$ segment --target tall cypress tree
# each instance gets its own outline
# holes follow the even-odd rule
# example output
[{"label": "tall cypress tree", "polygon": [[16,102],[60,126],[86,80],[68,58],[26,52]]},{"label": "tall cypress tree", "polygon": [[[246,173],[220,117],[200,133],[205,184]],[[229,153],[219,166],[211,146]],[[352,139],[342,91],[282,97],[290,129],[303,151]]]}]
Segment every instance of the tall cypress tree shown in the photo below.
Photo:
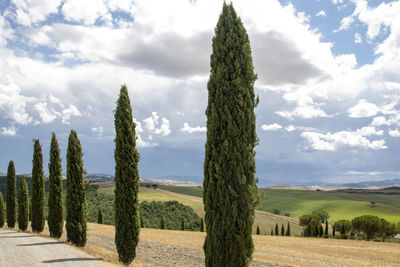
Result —
[{"label": "tall cypress tree", "polygon": [[279,235],[279,228],[277,223],[276,222],[275,229],[275,235]]},{"label": "tall cypress tree", "polygon": [[138,170],[139,154],[136,149],[136,137],[135,130],[136,124],[133,122],[132,111],[127,88],[124,84],[121,88],[115,113],[115,131],[116,133],[114,158],[115,156],[115,243],[117,248],[119,259],[122,263],[127,264],[131,263],[136,256],[136,249],[139,239],[140,225],[138,196],[139,186],[139,174]]},{"label": "tall cypress tree", "polygon": [[165,221],[164,217],[161,217],[160,222],[160,229],[165,229]]},{"label": "tall cypress tree", "polygon": [[18,226],[20,230],[24,231],[26,230],[28,225],[29,207],[29,201],[28,188],[27,183],[24,176],[22,176],[19,182],[18,187]]},{"label": "tall cypress tree", "polygon": [[181,221],[181,230],[184,231],[185,229],[184,219],[182,216]]},{"label": "tall cypress tree", "polygon": [[7,188],[6,193],[7,193],[6,197],[7,211],[7,225],[10,229],[15,227],[16,217],[16,179],[14,162],[10,161],[8,166],[7,177]]},{"label": "tall cypress tree", "polygon": [[256,235],[260,235],[260,229],[258,224],[256,230]]},{"label": "tall cypress tree", "polygon": [[62,182],[61,177],[62,171],[60,153],[59,145],[58,144],[55,133],[52,133],[52,137],[50,147],[49,177],[49,181],[48,216],[48,225],[51,238],[52,237],[58,238],[61,237],[63,230],[63,220],[62,187]]},{"label": "tall cypress tree", "polygon": [[288,222],[286,231],[285,235],[288,236],[292,235],[291,234],[290,227],[290,223]]},{"label": "tall cypress tree", "polygon": [[45,216],[44,210],[45,202],[44,178],[43,175],[43,158],[42,149],[40,143],[38,139],[34,139],[34,148],[33,157],[32,164],[33,162],[32,175],[32,190],[31,195],[32,201],[31,199],[32,209],[32,219],[31,224],[33,232],[42,232],[44,228]]},{"label": "tall cypress tree", "polygon": [[1,229],[4,225],[5,221],[5,216],[4,201],[2,193],[0,191],[0,227]]},{"label": "tall cypress tree", "polygon": [[98,224],[103,224],[103,217],[100,207],[98,210]]},{"label": "tall cypress tree", "polygon": [[205,149],[203,202],[205,209],[205,218],[207,234],[204,245],[205,259],[206,266],[246,266],[250,263],[254,249],[252,237],[252,227],[254,219],[254,208],[257,201],[257,190],[255,174],[254,148],[257,142],[254,110],[256,103],[254,88],[256,77],[253,66],[249,38],[241,20],[237,15],[232,5],[224,3],[222,12],[219,18],[212,43],[213,51],[210,58],[211,72],[207,87],[208,91],[208,105],[206,110],[207,122],[207,139]]},{"label": "tall cypress tree", "polygon": [[284,224],[282,224],[281,229],[281,236],[284,236],[285,234]]},{"label": "tall cypress tree", "polygon": [[86,243],[87,223],[87,215],[86,190],[84,180],[84,173],[85,171],[83,166],[81,145],[76,132],[77,131],[71,130],[69,137],[67,152],[67,203],[66,207],[67,211],[66,223],[67,239],[70,242],[79,247],[83,247]]},{"label": "tall cypress tree", "polygon": [[325,227],[325,234],[324,232],[325,236],[328,236],[328,222],[326,218]]}]

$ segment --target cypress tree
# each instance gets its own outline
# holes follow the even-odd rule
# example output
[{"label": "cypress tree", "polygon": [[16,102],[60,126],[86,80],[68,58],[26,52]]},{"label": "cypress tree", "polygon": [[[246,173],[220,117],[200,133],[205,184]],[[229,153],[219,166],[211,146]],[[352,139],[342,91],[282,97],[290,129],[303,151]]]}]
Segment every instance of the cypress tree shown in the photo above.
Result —
[{"label": "cypress tree", "polygon": [[28,225],[28,221],[29,211],[28,212],[29,206],[29,201],[28,188],[27,183],[24,176],[22,176],[19,182],[18,187],[18,225],[20,230],[24,231],[26,230]]},{"label": "cypress tree", "polygon": [[182,216],[181,221],[181,230],[184,231],[185,229],[184,219]]},{"label": "cypress tree", "polygon": [[28,220],[31,221],[32,221],[32,209],[31,200],[29,200],[29,209],[28,213],[29,211]]},{"label": "cypress tree", "polygon": [[279,228],[277,223],[276,222],[275,231],[275,235],[279,235]]},{"label": "cypress tree", "polygon": [[7,193],[6,197],[7,211],[7,225],[10,229],[15,227],[16,217],[16,179],[14,162],[10,161],[8,166],[7,177],[7,188],[6,193]]},{"label": "cypress tree", "polygon": [[207,234],[204,245],[205,259],[206,266],[247,266],[251,260],[254,247],[252,236],[252,227],[254,220],[254,208],[257,201],[257,190],[255,174],[254,148],[257,142],[254,110],[256,103],[254,91],[254,83],[256,79],[252,61],[249,39],[241,20],[237,15],[232,5],[224,3],[222,12],[219,18],[212,43],[213,52],[210,59],[211,71],[208,83],[208,105],[206,110],[207,122],[207,139],[205,149],[203,203],[204,201]]},{"label": "cypress tree", "polygon": [[4,225],[5,221],[5,216],[4,201],[2,193],[0,191],[0,227],[1,229]]},{"label": "cypress tree", "polygon": [[343,222],[341,226],[341,232],[340,230],[341,235],[345,235],[346,233],[345,226]]},{"label": "cypress tree", "polygon": [[315,224],[313,236],[316,237],[320,236],[319,235],[319,229],[320,229],[318,225],[319,224]]},{"label": "cypress tree", "polygon": [[103,217],[100,207],[98,210],[98,220],[97,218],[98,224],[103,224]]},{"label": "cypress tree", "polygon": [[32,175],[32,191],[31,195],[32,201],[31,199],[32,209],[32,217],[31,226],[33,232],[42,232],[44,228],[45,218],[44,208],[45,204],[45,198],[44,200],[45,194],[44,186],[43,167],[43,158],[42,151],[40,143],[38,139],[34,139],[34,148],[33,157],[32,164],[33,162]]},{"label": "cypress tree", "polygon": [[83,166],[81,145],[76,132],[77,131],[71,130],[68,141],[67,156],[67,203],[66,207],[67,211],[66,221],[67,241],[68,241],[79,247],[83,247],[86,243],[87,221],[87,217],[86,210],[87,206],[86,199],[86,190],[84,180],[84,173],[85,171]]},{"label": "cypress tree", "polygon": [[291,234],[290,227],[290,223],[288,222],[286,231],[285,235],[288,236],[292,235]]},{"label": "cypress tree", "polygon": [[204,222],[203,218],[201,218],[200,227],[200,232],[204,232]]},{"label": "cypress tree", "polygon": [[332,236],[335,237],[336,228],[336,224],[335,223],[332,227]]},{"label": "cypress tree", "polygon": [[48,224],[50,235],[51,237],[60,238],[62,234],[63,230],[63,219],[62,186],[62,182],[61,177],[62,171],[60,153],[59,145],[58,144],[55,133],[52,133],[52,137],[50,147],[50,152],[49,173],[49,181],[48,216]]},{"label": "cypress tree", "polygon": [[273,230],[271,228],[271,236],[275,235],[273,234]]},{"label": "cypress tree", "polygon": [[328,222],[326,218],[325,229],[325,236],[328,236]]},{"label": "cypress tree", "polygon": [[160,229],[165,229],[165,222],[164,217],[161,217],[160,222]]},{"label": "cypress tree", "polygon": [[322,224],[320,224],[319,227],[319,237],[322,237],[324,233],[324,230]]},{"label": "cypress tree", "polygon": [[144,225],[143,218],[140,214],[140,227],[143,228],[144,228]]},{"label": "cypress tree", "polygon": [[260,235],[260,229],[258,224],[256,230],[256,235]]},{"label": "cypress tree", "polygon": [[284,236],[285,234],[284,224],[282,224],[281,229],[281,236]]},{"label": "cypress tree", "polygon": [[116,134],[115,143],[115,227],[115,241],[120,261],[126,264],[131,263],[136,256],[136,249],[139,239],[140,225],[138,196],[139,186],[139,174],[138,170],[139,154],[136,149],[136,139],[135,130],[136,124],[133,122],[132,111],[127,88],[124,84],[121,88],[115,113],[115,130]]}]

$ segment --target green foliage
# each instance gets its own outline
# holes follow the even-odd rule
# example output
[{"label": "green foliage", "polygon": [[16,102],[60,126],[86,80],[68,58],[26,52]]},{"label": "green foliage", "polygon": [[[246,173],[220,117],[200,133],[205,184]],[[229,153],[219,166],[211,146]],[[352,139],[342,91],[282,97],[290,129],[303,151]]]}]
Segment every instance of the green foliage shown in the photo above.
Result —
[{"label": "green foliage", "polygon": [[349,233],[352,227],[352,222],[349,220],[339,220],[335,222],[334,226],[335,230],[341,232],[339,233],[344,234]]},{"label": "green foliage", "polygon": [[258,224],[256,230],[256,235],[260,235],[260,229]]},{"label": "green foliage", "polygon": [[144,228],[144,223],[142,215],[140,215],[140,227],[143,228]]},{"label": "green foliage", "polygon": [[275,235],[279,235],[279,230],[278,223],[276,223],[275,228]]},{"label": "green foliage", "polygon": [[322,237],[324,233],[324,230],[322,224],[320,224],[319,227],[319,237]]},{"label": "green foliage", "polygon": [[305,214],[307,215],[303,215],[299,218],[300,224],[301,226],[305,227],[304,230],[303,234],[305,237],[309,237],[312,236],[316,237],[320,235],[320,230],[321,220],[320,216],[313,214]]},{"label": "green foliage", "polygon": [[[207,87],[208,91],[208,105],[206,110],[207,122],[207,138],[205,150],[204,175],[204,193],[203,197],[207,234],[204,246],[206,266],[247,266],[251,260],[254,247],[252,239],[252,227],[254,219],[254,210],[257,200],[257,190],[255,172],[254,148],[257,142],[254,108],[256,103],[254,91],[254,85],[256,78],[253,66],[249,38],[241,20],[237,15],[232,5],[224,3],[222,12],[219,18],[212,43],[213,51],[210,58],[211,72]],[[229,245],[229,249],[225,248]]]},{"label": "green foliage", "polygon": [[140,227],[138,194],[139,188],[139,175],[138,170],[139,154],[136,149],[135,123],[133,122],[132,111],[127,88],[124,84],[121,88],[115,113],[115,130],[116,134],[115,143],[115,224],[115,243],[117,248],[119,259],[123,264],[130,264],[136,255],[136,248],[139,238]]},{"label": "green foliage", "polygon": [[181,219],[181,231],[184,231],[185,229],[185,224],[183,216]]},{"label": "green foliage", "polygon": [[23,175],[19,182],[18,187],[18,225],[20,230],[24,231],[26,230],[28,225],[29,209],[29,202],[28,187],[25,179]]},{"label": "green foliage", "polygon": [[288,221],[287,226],[287,227],[286,231],[285,236],[290,236],[291,234],[290,228],[290,224]]},{"label": "green foliage", "polygon": [[99,207],[98,212],[97,223],[99,224],[103,224],[103,216],[100,208]]},{"label": "green foliage", "polygon": [[7,177],[7,193],[6,197],[7,211],[7,225],[10,229],[15,227],[16,217],[16,179],[14,162],[10,161],[8,166]]},{"label": "green foliage", "polygon": [[204,232],[204,220],[205,219],[201,218],[200,227],[200,232]]},{"label": "green foliage", "polygon": [[87,219],[89,222],[98,223],[98,209],[100,208],[102,212],[103,220],[103,224],[110,225],[114,225],[115,221],[114,216],[114,196],[109,194],[103,193],[96,191],[96,185],[91,184],[86,194],[87,204]]},{"label": "green foliage", "polygon": [[81,145],[76,132],[77,131],[71,130],[68,141],[67,156],[67,203],[66,207],[67,213],[66,221],[67,239],[70,242],[79,247],[85,247],[87,235],[87,213],[86,193],[84,179],[84,173],[85,171],[83,166]]},{"label": "green foliage", "polygon": [[285,235],[285,231],[284,224],[282,224],[281,227],[281,236],[284,236]]},{"label": "green foliage", "polygon": [[280,214],[280,210],[275,208],[273,210],[273,214],[279,215]]},{"label": "green foliage", "polygon": [[365,215],[354,218],[352,222],[352,228],[360,235],[365,235],[367,239],[368,240],[369,240],[379,233],[381,226],[381,221],[379,217],[370,215]]},{"label": "green foliage", "polygon": [[185,218],[184,224],[186,230],[194,231],[198,231],[200,227],[200,223],[201,219],[194,211],[191,207],[182,204],[176,201],[168,201],[164,202],[158,201],[144,201],[140,203],[140,213],[143,218],[144,225],[149,228],[161,228],[161,218],[163,218],[165,226],[164,229],[174,230],[178,230],[182,229],[181,225],[182,221],[180,218]]},{"label": "green foliage", "polygon": [[330,218],[330,214],[325,210],[315,210],[317,211],[313,211],[312,214],[315,215],[319,216],[321,221],[322,222],[323,222],[328,219]]},{"label": "green foliage", "polygon": [[50,235],[51,237],[60,238],[62,234],[63,230],[63,205],[62,186],[62,182],[61,177],[62,171],[60,153],[59,145],[58,144],[55,133],[52,133],[52,137],[50,146],[49,175],[49,184],[48,207],[48,224]]},{"label": "green foliage", "polygon": [[1,229],[4,225],[5,221],[5,212],[4,201],[2,193],[0,191],[0,227]]},{"label": "green foliage", "polygon": [[43,175],[43,158],[42,149],[40,143],[38,139],[34,139],[34,146],[32,176],[32,190],[31,195],[32,213],[32,217],[31,226],[33,232],[42,232],[44,228],[45,218],[45,192],[44,183],[45,183]]}]

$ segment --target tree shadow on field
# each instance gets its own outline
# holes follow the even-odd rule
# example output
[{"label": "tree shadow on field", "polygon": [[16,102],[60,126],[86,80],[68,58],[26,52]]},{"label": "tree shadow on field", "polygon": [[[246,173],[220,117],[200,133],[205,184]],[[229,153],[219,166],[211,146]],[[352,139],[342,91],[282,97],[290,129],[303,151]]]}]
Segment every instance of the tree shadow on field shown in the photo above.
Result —
[{"label": "tree shadow on field", "polygon": [[42,261],[42,263],[56,263],[65,262],[72,261],[70,262],[87,261],[99,261],[104,260],[101,258],[62,258],[58,259]]},{"label": "tree shadow on field", "polygon": [[55,241],[57,242],[42,242],[38,243],[24,244],[19,244],[16,246],[33,246],[48,245],[60,244],[64,244],[64,242],[58,241],[59,242]]}]

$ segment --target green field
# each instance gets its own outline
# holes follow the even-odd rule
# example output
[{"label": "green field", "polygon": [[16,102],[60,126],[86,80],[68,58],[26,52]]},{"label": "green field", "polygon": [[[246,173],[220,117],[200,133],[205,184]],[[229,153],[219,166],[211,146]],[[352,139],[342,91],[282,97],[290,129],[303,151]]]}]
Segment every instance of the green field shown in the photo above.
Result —
[{"label": "green field", "polygon": [[[263,196],[255,209],[272,213],[275,208],[279,210],[281,214],[289,213],[291,217],[297,218],[304,214],[310,213],[315,210],[324,209],[328,211],[331,215],[330,220],[335,221],[341,219],[351,219],[357,216],[369,214],[378,216],[386,219],[391,222],[400,222],[400,194],[392,195],[372,193],[350,193],[334,191],[316,191],[304,190],[282,189],[275,189],[261,188],[259,193]],[[196,196],[202,196],[202,188],[167,186],[163,186],[162,188],[169,191]],[[375,201],[375,207],[371,207],[370,201]]]}]

